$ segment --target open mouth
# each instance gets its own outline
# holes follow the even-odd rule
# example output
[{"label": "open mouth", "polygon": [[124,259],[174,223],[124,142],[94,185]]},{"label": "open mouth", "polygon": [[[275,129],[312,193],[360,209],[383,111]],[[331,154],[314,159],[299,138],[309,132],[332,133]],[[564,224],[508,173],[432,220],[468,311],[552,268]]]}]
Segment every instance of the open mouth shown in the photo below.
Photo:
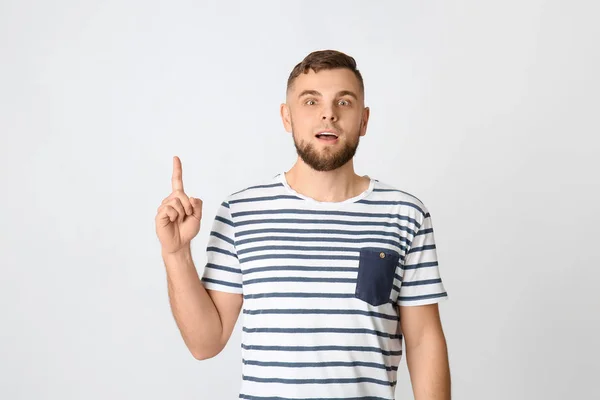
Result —
[{"label": "open mouth", "polygon": [[316,135],[316,137],[320,140],[329,142],[333,142],[337,141],[338,137],[337,135],[331,132],[323,132]]}]

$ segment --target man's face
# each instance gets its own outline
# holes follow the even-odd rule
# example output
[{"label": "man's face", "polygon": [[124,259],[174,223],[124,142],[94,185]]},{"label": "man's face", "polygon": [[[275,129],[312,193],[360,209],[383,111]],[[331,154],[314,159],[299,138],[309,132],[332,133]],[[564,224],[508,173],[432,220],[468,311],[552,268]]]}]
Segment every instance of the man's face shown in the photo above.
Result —
[{"label": "man's face", "polygon": [[322,70],[317,73],[311,70],[306,74],[302,74],[296,78],[287,94],[286,104],[282,104],[281,113],[286,131],[292,132],[294,143],[298,154],[305,163],[316,171],[330,171],[339,168],[352,159],[356,152],[360,137],[365,135],[370,110],[364,107],[364,96],[360,89],[359,82],[353,72],[347,69],[334,69],[332,70]]}]

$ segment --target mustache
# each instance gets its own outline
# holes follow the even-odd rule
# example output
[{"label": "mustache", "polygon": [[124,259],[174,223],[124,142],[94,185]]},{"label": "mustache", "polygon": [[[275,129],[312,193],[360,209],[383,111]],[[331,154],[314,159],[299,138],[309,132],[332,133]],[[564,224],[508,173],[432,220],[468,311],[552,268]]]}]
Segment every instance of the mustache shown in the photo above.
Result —
[{"label": "mustache", "polygon": [[331,125],[327,124],[329,125],[322,126],[318,129],[323,131],[328,130],[333,130],[339,132],[343,132],[341,128],[334,124]]}]

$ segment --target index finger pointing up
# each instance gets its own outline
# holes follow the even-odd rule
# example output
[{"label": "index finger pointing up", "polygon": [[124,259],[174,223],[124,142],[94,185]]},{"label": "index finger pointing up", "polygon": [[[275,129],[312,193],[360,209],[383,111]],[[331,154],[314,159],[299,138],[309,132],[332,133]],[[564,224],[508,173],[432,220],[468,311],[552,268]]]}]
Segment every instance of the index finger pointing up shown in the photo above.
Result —
[{"label": "index finger pointing up", "polygon": [[182,171],[182,167],[180,159],[176,156],[174,156],[173,161],[172,187],[173,192],[178,190],[183,191]]}]

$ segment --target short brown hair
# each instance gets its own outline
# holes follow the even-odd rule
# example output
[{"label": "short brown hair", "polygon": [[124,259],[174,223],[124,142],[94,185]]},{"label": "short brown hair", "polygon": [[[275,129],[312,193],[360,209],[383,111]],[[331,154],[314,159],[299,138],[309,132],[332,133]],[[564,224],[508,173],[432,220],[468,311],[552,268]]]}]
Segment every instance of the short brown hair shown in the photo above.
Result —
[{"label": "short brown hair", "polygon": [[289,90],[292,85],[294,80],[302,73],[308,73],[309,69],[311,69],[316,73],[322,70],[328,70],[340,68],[350,69],[358,79],[361,91],[364,93],[364,84],[362,76],[360,72],[356,67],[357,65],[354,58],[341,52],[334,50],[321,50],[319,51],[315,51],[307,55],[300,63],[295,66],[289,76],[287,83],[287,90]]}]

